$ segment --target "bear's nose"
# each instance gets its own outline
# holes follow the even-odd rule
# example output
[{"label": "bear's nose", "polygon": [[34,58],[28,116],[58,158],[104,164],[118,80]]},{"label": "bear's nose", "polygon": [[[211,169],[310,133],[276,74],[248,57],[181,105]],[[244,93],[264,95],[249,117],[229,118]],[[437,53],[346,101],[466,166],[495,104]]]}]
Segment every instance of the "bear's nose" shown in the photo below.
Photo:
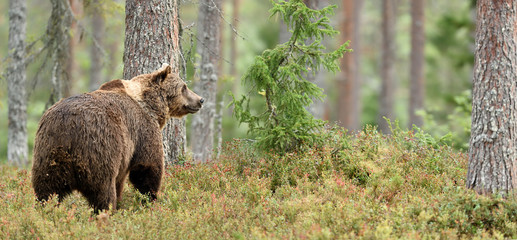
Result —
[{"label": "bear's nose", "polygon": [[201,98],[200,101],[201,104],[203,104],[205,100],[204,98]]}]

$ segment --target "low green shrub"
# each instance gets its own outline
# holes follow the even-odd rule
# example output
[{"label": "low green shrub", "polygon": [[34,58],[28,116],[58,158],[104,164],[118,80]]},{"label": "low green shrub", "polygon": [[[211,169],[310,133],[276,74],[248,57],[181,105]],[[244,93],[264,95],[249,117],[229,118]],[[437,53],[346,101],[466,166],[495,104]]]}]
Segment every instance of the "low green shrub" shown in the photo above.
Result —
[{"label": "low green shrub", "polygon": [[226,144],[222,149],[220,162],[192,165],[189,158],[183,164],[167,168],[163,180],[163,186],[156,202],[142,203],[145,198],[129,185],[124,191],[124,197],[117,210],[96,215],[79,194],[73,194],[60,203],[54,198],[44,204],[37,203],[30,185],[30,172],[0,165],[0,239],[237,239],[400,239],[439,238],[443,239],[474,238],[504,239],[517,237],[517,203],[514,198],[504,199],[494,196],[481,196],[465,188],[467,158],[465,154],[413,130],[394,129],[393,134],[388,136],[379,134],[374,127],[368,127],[353,136],[340,128],[327,127],[321,133],[325,141],[301,153],[283,154],[256,152],[248,141],[238,140]]}]

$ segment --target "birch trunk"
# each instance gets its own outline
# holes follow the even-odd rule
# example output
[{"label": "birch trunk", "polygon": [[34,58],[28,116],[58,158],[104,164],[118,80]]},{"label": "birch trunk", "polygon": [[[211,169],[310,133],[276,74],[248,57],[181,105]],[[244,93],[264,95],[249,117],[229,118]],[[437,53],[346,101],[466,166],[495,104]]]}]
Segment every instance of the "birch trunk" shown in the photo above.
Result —
[{"label": "birch trunk", "polygon": [[7,71],[8,91],[8,134],[7,155],[8,163],[13,166],[24,167],[28,165],[27,119],[26,69],[25,56],[26,20],[26,2],[23,0],[9,0],[9,35],[8,40],[9,58]]}]

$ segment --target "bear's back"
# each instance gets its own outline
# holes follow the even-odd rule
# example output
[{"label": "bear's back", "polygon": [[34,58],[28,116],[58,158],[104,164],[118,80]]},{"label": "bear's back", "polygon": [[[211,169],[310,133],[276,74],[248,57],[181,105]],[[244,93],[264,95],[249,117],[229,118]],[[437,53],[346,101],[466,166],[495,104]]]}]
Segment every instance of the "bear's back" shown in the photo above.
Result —
[{"label": "bear's back", "polygon": [[[127,160],[134,150],[134,146],[138,140],[134,138],[139,135],[140,129],[138,119],[141,119],[141,110],[137,103],[123,94],[106,91],[97,91],[63,99],[47,110],[41,119],[36,136],[34,151],[34,165],[71,164],[69,168],[86,169],[105,168],[107,174],[109,168],[118,168],[118,166],[111,166],[111,159],[121,157]],[[122,153],[129,156],[115,156]],[[91,166],[93,162],[100,166]],[[99,169],[99,173],[105,170]],[[58,154],[57,150],[63,152]]]}]

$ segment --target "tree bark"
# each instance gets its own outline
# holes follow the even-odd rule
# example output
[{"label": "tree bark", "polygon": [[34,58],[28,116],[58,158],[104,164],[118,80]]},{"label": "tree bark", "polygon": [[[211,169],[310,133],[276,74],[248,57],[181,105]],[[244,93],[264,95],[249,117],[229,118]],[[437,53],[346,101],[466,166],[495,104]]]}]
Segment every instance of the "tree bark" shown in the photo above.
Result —
[{"label": "tree bark", "polygon": [[382,60],[381,75],[382,83],[380,96],[379,113],[378,124],[380,132],[389,133],[390,131],[387,121],[383,118],[393,119],[394,94],[396,89],[395,74],[395,43],[394,39],[395,27],[395,12],[396,6],[395,0],[383,0],[382,13]]},{"label": "tree bark", "polygon": [[425,36],[424,10],[425,0],[411,0],[411,16],[412,20],[411,27],[411,50],[410,57],[411,61],[410,68],[410,93],[409,116],[409,125],[410,129],[414,125],[421,127],[423,123],[422,117],[417,115],[416,112],[424,109],[424,99],[425,95],[424,84],[424,56]]},{"label": "tree bark", "polygon": [[24,167],[28,165],[27,118],[26,74],[25,53],[26,23],[26,4],[25,0],[9,0],[9,35],[8,40],[9,58],[7,71],[8,87],[8,138],[7,155],[8,163],[13,166]]},{"label": "tree bark", "polygon": [[360,40],[359,36],[360,14],[363,4],[362,0],[343,0],[343,19],[341,32],[343,37],[343,41],[351,40],[350,47],[353,49],[353,53],[345,54],[341,61],[341,66],[342,74],[338,82],[339,93],[338,100],[339,104],[338,109],[338,120],[340,125],[345,128],[354,131],[360,128],[359,122],[360,116],[360,71],[360,62],[359,58],[360,54]]},{"label": "tree bark", "polygon": [[70,61],[70,53],[69,49],[70,45],[70,28],[72,21],[72,17],[71,8],[68,1],[58,0],[51,0],[52,10],[47,30],[48,42],[47,42],[50,53],[51,62],[53,63],[51,80],[52,88],[51,95],[47,104],[47,108],[65,96],[65,85],[69,80],[70,77],[68,72]]},{"label": "tree bark", "polygon": [[63,96],[68,97],[73,95],[77,93],[76,87],[78,79],[77,76],[81,74],[78,74],[79,68],[75,58],[76,47],[81,40],[81,31],[78,26],[77,22],[83,12],[82,5],[78,0],[69,0],[70,11],[71,14],[70,19],[71,17],[70,26],[64,26],[69,28],[70,35],[69,37],[68,56],[68,60],[65,71],[68,77],[67,81],[63,82]]},{"label": "tree bark", "polygon": [[237,78],[237,71],[236,67],[237,63],[237,43],[236,38],[237,38],[236,34],[233,33],[233,29],[237,29],[238,27],[238,20],[239,16],[240,2],[242,0],[233,0],[232,27],[231,31],[230,44],[230,57],[231,61],[230,70],[230,75],[234,77],[235,78]]},{"label": "tree bark", "polygon": [[103,45],[105,34],[105,23],[103,15],[100,6],[99,0],[95,0],[92,9],[91,21],[92,31],[92,42],[90,48],[90,56],[91,60],[90,73],[89,90],[92,91],[96,90],[104,81],[103,72],[102,73],[104,62]]},{"label": "tree bark", "polygon": [[218,75],[217,70],[220,48],[219,42],[220,36],[220,18],[221,0],[202,0],[200,4],[199,12],[202,17],[198,25],[202,31],[198,32],[199,42],[197,46],[201,55],[200,72],[200,80],[196,87],[196,92],[206,100],[202,109],[197,114],[192,116],[192,147],[194,160],[198,162],[207,162],[211,157],[213,151],[214,139],[214,122],[216,107],[216,99]]},{"label": "tree bark", "polygon": [[517,3],[509,0],[501,1],[477,0],[477,22],[472,104],[472,122],[469,155],[469,163],[466,187],[476,190],[478,193],[489,194],[501,193],[504,195],[516,188],[517,184],[517,98],[517,47]]},{"label": "tree bark", "polygon": [[[178,0],[149,0],[145,1],[133,0],[126,0],[126,25],[124,55],[123,58],[124,64],[123,79],[129,79],[140,74],[149,73],[159,68],[164,63],[168,63],[172,68],[172,72],[180,73],[180,66],[179,62],[181,51],[179,43],[180,26],[179,23],[179,4]],[[168,165],[175,163],[184,156],[186,140],[184,119],[178,119],[172,118],[167,124],[162,132],[163,136],[165,163]]]}]

